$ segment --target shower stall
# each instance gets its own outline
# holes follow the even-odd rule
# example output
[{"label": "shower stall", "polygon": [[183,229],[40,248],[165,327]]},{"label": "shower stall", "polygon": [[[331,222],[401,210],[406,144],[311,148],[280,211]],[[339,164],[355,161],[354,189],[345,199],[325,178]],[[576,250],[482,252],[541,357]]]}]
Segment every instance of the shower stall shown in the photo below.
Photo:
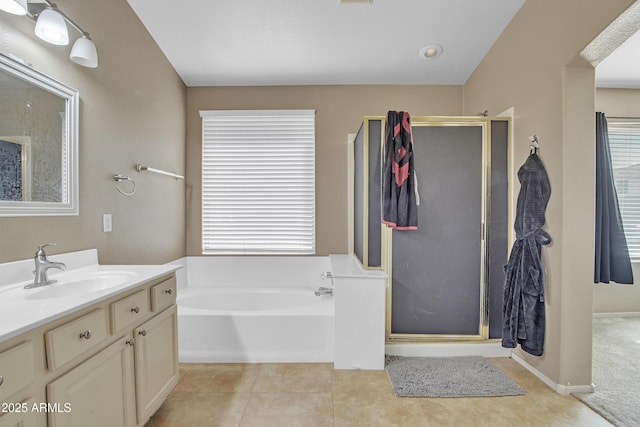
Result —
[{"label": "shower stall", "polygon": [[509,231],[508,218],[508,159],[510,118],[483,117],[412,117],[411,122],[417,187],[420,201],[418,208],[418,230],[393,231],[381,223],[381,175],[384,144],[385,117],[366,117],[354,141],[353,230],[354,252],[366,269],[382,269],[388,274],[387,293],[386,336],[387,343],[443,341],[483,341],[501,338],[504,267],[507,261]]}]

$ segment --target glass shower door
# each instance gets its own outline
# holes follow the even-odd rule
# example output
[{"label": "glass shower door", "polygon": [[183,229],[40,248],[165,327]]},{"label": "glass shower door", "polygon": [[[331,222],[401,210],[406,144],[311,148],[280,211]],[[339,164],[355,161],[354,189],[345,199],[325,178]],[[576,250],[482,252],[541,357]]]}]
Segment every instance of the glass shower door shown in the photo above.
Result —
[{"label": "glass shower door", "polygon": [[412,128],[416,170],[420,202],[418,209],[419,227],[417,231],[392,231],[391,241],[390,338],[401,339],[405,336],[443,337],[477,339],[487,339],[486,276],[485,254],[486,250],[484,225],[487,221],[488,210],[486,204],[488,172],[486,156],[490,148],[486,123],[460,123],[456,125],[432,123],[418,124],[414,121]]}]

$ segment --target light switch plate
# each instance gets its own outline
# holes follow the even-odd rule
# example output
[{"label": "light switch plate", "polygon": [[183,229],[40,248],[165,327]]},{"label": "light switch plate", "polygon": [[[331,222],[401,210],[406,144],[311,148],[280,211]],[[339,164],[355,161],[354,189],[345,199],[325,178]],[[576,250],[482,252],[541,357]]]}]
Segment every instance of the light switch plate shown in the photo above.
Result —
[{"label": "light switch plate", "polygon": [[110,214],[103,214],[103,232],[112,232],[112,215]]}]

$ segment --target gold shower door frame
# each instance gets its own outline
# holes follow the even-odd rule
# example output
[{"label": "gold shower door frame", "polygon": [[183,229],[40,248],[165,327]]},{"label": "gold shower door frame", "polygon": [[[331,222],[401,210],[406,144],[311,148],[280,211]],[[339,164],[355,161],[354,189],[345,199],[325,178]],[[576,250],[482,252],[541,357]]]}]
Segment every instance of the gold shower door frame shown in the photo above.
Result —
[{"label": "gold shower door frame", "polygon": [[[391,332],[392,298],[392,230],[383,224],[381,232],[381,253],[382,269],[387,273],[386,296],[386,314],[385,335],[387,344],[400,343],[413,343],[441,341],[484,341],[489,339],[489,325],[488,258],[489,227],[487,226],[490,222],[491,170],[491,121],[497,119],[490,117],[415,116],[411,118],[411,128],[423,126],[452,127],[476,126],[481,128],[482,140],[482,154],[481,185],[482,191],[480,224],[481,222],[480,263],[480,307],[478,333],[473,335],[435,334],[404,334]],[[382,134],[381,161],[384,157],[385,145],[384,127],[387,118],[383,116],[374,118],[382,121],[383,136]],[[414,145],[418,142],[413,141]]]},{"label": "gold shower door frame", "polygon": [[[369,240],[368,236],[369,224],[369,220],[368,207],[370,202],[369,197],[369,180],[367,179],[370,175],[369,164],[370,148],[369,141],[370,143],[369,121],[381,121],[380,140],[382,145],[379,149],[384,150],[385,128],[386,116],[365,116],[363,120],[363,138],[364,136],[363,155],[364,161],[362,174],[364,178],[363,181],[363,205],[364,211],[362,228],[363,246],[363,259],[361,260],[364,268],[374,270],[382,270],[386,272],[385,265],[385,255],[387,251],[385,247],[385,230],[387,227],[381,223],[381,266],[369,266]],[[384,151],[381,151],[380,166],[382,168],[383,157]]]}]

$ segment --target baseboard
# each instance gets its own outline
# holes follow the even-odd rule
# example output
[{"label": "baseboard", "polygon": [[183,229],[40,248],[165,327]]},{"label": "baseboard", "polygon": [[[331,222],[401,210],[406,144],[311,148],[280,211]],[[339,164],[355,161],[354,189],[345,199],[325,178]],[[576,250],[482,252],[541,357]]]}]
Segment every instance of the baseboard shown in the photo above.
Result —
[{"label": "baseboard", "polygon": [[589,385],[565,385],[556,383],[527,362],[517,354],[514,352],[511,356],[512,359],[518,363],[559,394],[568,395],[572,393],[591,393],[595,391],[595,387],[593,383]]},{"label": "baseboard", "polygon": [[595,318],[616,317],[640,317],[640,312],[611,312],[609,313],[593,313],[593,317]]},{"label": "baseboard", "polygon": [[387,344],[385,347],[385,354],[394,356],[415,357],[446,357],[465,356],[502,357],[510,357],[513,350],[502,347],[500,341],[494,341],[490,342],[476,342],[454,343],[427,343],[413,344],[407,343]]}]

